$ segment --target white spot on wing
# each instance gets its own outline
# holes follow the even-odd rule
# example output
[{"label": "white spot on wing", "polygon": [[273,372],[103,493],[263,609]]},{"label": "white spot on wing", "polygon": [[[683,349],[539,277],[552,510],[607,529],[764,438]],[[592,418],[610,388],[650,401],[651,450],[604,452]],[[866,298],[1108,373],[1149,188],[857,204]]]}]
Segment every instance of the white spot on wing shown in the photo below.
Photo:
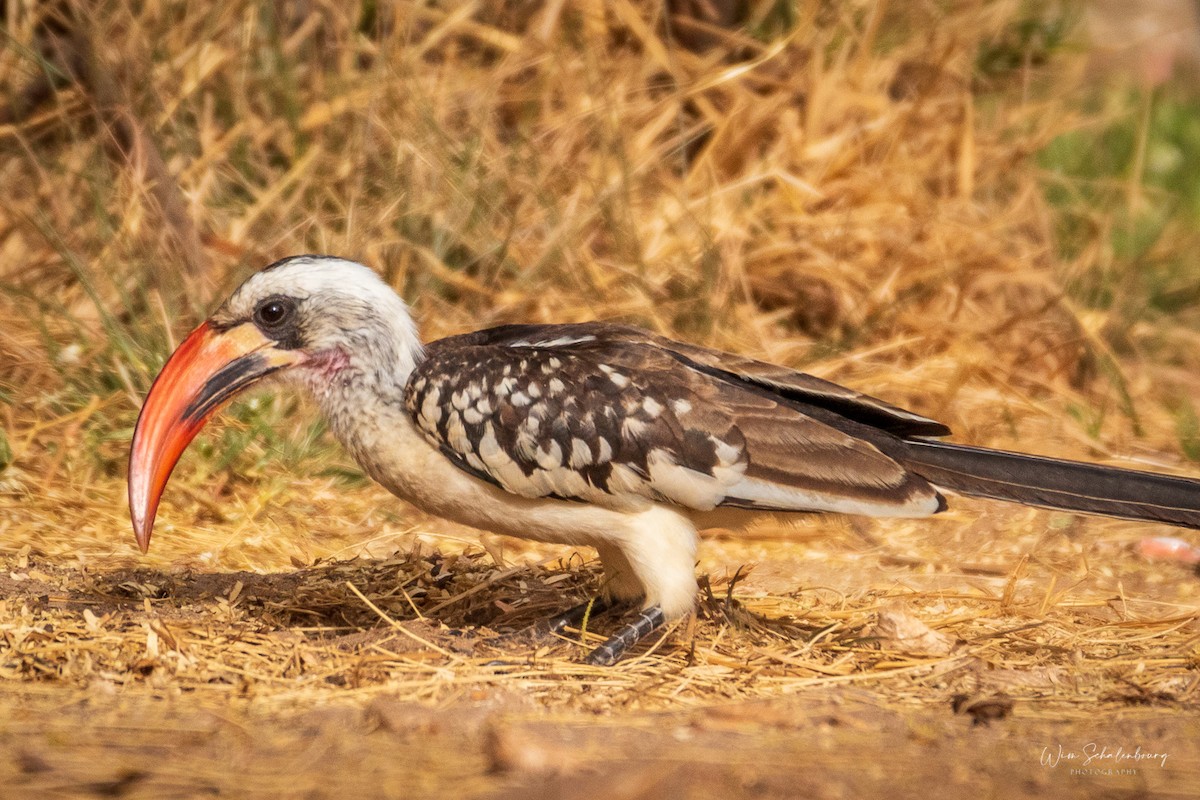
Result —
[{"label": "white spot on wing", "polygon": [[633,439],[639,439],[646,430],[646,424],[641,420],[631,417],[626,417],[622,423],[622,434],[627,437]]},{"label": "white spot on wing", "polygon": [[611,382],[615,384],[618,388],[624,388],[629,385],[629,379],[624,375],[618,372],[611,366],[607,364],[599,364],[598,368],[608,376]]},{"label": "white spot on wing", "polygon": [[590,464],[592,460],[591,450],[587,442],[577,437],[572,439],[572,446],[569,464],[572,468],[578,468]]},{"label": "white spot on wing", "polygon": [[501,460],[510,460],[499,445],[498,441],[495,435],[493,426],[490,422],[485,426],[484,434],[481,438],[478,446],[478,450],[481,457],[490,465]]},{"label": "white spot on wing", "polygon": [[420,413],[423,421],[428,421],[430,425],[435,426],[441,421],[443,410],[439,402],[441,394],[439,388],[435,388],[425,394],[421,406]]},{"label": "white spot on wing", "polygon": [[536,461],[540,467],[546,470],[550,470],[561,468],[563,463],[562,458],[562,449],[555,440],[551,440],[536,451]]},{"label": "white spot on wing", "polygon": [[689,508],[700,510],[712,510],[725,496],[725,487],[714,477],[678,464],[668,451],[656,449],[649,454],[647,461],[651,484],[653,488],[674,502]]},{"label": "white spot on wing", "polygon": [[452,412],[449,417],[447,424],[447,441],[451,448],[460,453],[465,454],[473,451],[473,447],[467,435],[460,415]]},{"label": "white spot on wing", "polygon": [[737,463],[741,459],[742,453],[741,448],[733,446],[710,434],[709,439],[713,442],[719,465],[727,467]]},{"label": "white spot on wing", "polygon": [[515,461],[508,461],[492,468],[492,473],[506,489],[522,496],[529,497],[537,497],[537,493],[522,469]]},{"label": "white spot on wing", "polygon": [[527,348],[531,347],[542,348],[558,347],[571,345],[585,342],[594,341],[596,337],[594,335],[568,336],[564,335],[559,337],[547,339],[535,340],[521,340],[508,343],[512,347]]},{"label": "white spot on wing", "polygon": [[632,494],[644,496],[653,496],[642,478],[632,469],[624,464],[614,463],[611,470],[607,483],[610,493],[617,495],[624,494]]},{"label": "white spot on wing", "polygon": [[553,484],[555,493],[565,497],[587,497],[590,493],[590,487],[581,474],[568,468],[563,467],[549,473]]},{"label": "white spot on wing", "polygon": [[525,460],[535,460],[537,451],[537,442],[535,436],[526,426],[522,426],[518,432],[515,443],[518,455]]}]

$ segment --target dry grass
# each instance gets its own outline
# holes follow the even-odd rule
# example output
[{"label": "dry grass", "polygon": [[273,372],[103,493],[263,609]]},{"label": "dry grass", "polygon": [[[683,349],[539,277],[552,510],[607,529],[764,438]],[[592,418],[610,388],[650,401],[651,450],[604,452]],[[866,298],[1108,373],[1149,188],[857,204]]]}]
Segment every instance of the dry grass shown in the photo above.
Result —
[{"label": "dry grass", "polygon": [[[588,595],[599,574],[578,561],[500,567],[478,550],[451,556],[419,549],[387,559],[337,561],[280,573],[92,569],[19,555],[5,562],[3,630],[10,651],[0,673],[5,680],[53,682],[101,695],[143,686],[168,697],[184,692],[257,700],[282,707],[324,699],[385,695],[411,701],[446,703],[495,687],[519,691],[548,705],[597,710],[651,710],[759,698],[849,684],[870,687],[897,702],[948,705],[954,694],[1001,695],[1031,702],[1022,712],[1031,715],[1149,704],[1179,709],[1196,702],[1195,587],[1142,567],[1121,571],[1121,595],[1112,596],[1107,579],[1054,566],[1069,553],[1042,552],[1037,561],[1011,555],[978,562],[925,562],[870,553],[886,566],[863,566],[864,554],[807,552],[820,566],[787,563],[730,572],[711,567],[699,616],[680,624],[656,646],[612,670],[585,666],[573,661],[602,639],[612,620],[593,618],[586,631],[542,639],[527,632],[532,623]],[[897,613],[916,615],[940,635],[935,643],[890,636],[877,622]],[[853,577],[830,581],[833,570]]]},{"label": "dry grass", "polygon": [[[629,662],[604,672],[575,664],[581,645],[494,638],[584,596],[596,586],[590,556],[489,538],[485,555],[474,534],[419,515],[365,483],[293,398],[265,395],[237,406],[176,470],[150,557],[136,556],[123,502],[124,453],[140,396],[171,343],[241,276],[271,259],[300,251],[334,252],[374,264],[413,303],[429,337],[504,321],[622,318],[668,334],[799,366],[948,422],[961,440],[1087,458],[1178,466],[1180,408],[1198,394],[1195,316],[1139,317],[1138,264],[1114,262],[1107,212],[1097,208],[1084,243],[1062,258],[1034,156],[1054,135],[1087,122],[1078,91],[1083,62],[1069,49],[1038,51],[1010,44],[1024,6],[1012,1],[956,7],[801,2],[789,13],[757,3],[759,37],[740,35],[708,53],[679,47],[657,4],[587,2],[538,6],[380,4],[372,11],[319,0],[273,11],[255,4],[104,4],[62,32],[51,6],[13,7],[0,60],[0,83],[14,103],[0,126],[0,178],[10,189],[0,216],[0,455],[0,554],[0,680],[12,698],[60,697],[102,706],[148,695],[238,715],[382,695],[455,709],[510,696],[555,713],[657,711],[861,687],[875,704],[946,709],[953,694],[1016,698],[1016,718],[1123,716],[1132,705],[1165,717],[1197,701],[1197,581],[1178,567],[1138,563],[1128,551],[1152,527],[965,502],[929,522],[814,519],[707,542],[701,566],[714,591],[699,615]],[[895,597],[955,644],[943,655],[905,653],[871,636],[879,609]],[[81,81],[60,80],[50,99],[34,103],[27,90],[64,63],[49,42],[74,55],[93,48]],[[1070,288],[1102,271],[1116,301],[1087,305]],[[981,52],[1017,55],[1013,69],[980,73]],[[1174,742],[1177,760],[1197,772],[1195,751]]]}]

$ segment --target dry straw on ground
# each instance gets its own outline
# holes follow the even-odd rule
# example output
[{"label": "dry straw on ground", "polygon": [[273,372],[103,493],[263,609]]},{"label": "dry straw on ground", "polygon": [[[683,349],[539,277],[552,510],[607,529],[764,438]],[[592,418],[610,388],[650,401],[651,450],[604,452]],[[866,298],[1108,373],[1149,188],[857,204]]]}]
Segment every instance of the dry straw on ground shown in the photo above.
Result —
[{"label": "dry straw on ground", "polygon": [[[1153,716],[1176,771],[1145,772],[1142,787],[1198,775],[1200,757],[1171,721],[1197,701],[1196,577],[1176,566],[1138,562],[1130,547],[1157,528],[964,501],[931,522],[814,519],[706,541],[699,570],[708,580],[700,614],[614,670],[583,668],[575,659],[612,621],[549,643],[508,634],[595,591],[593,555],[485,538],[418,514],[346,472],[349,463],[307,424],[304,404],[268,395],[243,406],[176,471],[150,557],[136,554],[123,499],[124,452],[139,400],[166,348],[241,276],[273,258],[300,251],[336,252],[376,266],[413,303],[429,337],[505,321],[619,318],[695,341],[802,367],[950,423],[960,440],[1169,470],[1180,465],[1170,402],[1197,394],[1195,332],[1183,320],[1113,332],[1119,315],[1075,306],[1063,288],[1107,259],[1106,219],[1072,261],[1060,259],[1033,154],[1056,134],[1078,124],[1078,62],[1066,51],[981,79],[974,67],[982,49],[1005,46],[1024,7],[1014,2],[956,6],[803,2],[783,16],[774,4],[750,4],[762,38],[714,30],[707,51],[654,3],[382,4],[362,8],[322,1],[266,8],[254,3],[10,6],[0,80],[12,102],[0,124],[0,289],[0,425],[14,458],[0,476],[0,707],[11,708],[0,741],[27,743],[0,773],[33,789],[93,786],[149,795],[229,785],[191,761],[187,778],[123,762],[84,763],[38,715],[52,707],[80,725],[112,725],[125,707],[145,730],[196,731],[197,742],[225,742],[203,713],[234,721],[268,762],[285,765],[286,715],[314,703],[368,708],[365,717],[330,725],[391,730],[416,755],[393,766],[429,790],[456,775],[471,792],[496,789],[485,773],[573,771],[586,750],[562,752],[582,714],[624,715],[624,743],[651,714],[795,695],[900,708],[909,741],[949,741],[971,724],[949,710],[992,699],[1021,725]],[[898,601],[947,646],[934,653],[879,635],[879,613]],[[892,724],[842,709],[821,711],[862,734],[837,740],[869,761]],[[513,751],[512,720],[542,720],[547,712],[565,725],[530,752]],[[414,708],[367,705],[382,700],[448,709],[442,729]],[[753,712],[764,747],[783,722]],[[831,781],[858,788],[853,757]],[[377,766],[370,749],[327,757]],[[479,708],[509,715],[474,724]]]}]

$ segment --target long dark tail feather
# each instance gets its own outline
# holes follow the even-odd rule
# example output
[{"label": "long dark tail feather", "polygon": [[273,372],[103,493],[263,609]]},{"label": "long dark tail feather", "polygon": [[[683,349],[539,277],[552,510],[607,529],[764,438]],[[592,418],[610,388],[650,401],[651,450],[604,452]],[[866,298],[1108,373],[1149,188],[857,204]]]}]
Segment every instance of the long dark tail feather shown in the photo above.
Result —
[{"label": "long dark tail feather", "polygon": [[904,440],[901,452],[892,452],[910,469],[935,485],[964,494],[1016,502],[1029,505],[1129,519],[1154,521],[1200,530],[1200,480],[955,444],[922,440]]}]

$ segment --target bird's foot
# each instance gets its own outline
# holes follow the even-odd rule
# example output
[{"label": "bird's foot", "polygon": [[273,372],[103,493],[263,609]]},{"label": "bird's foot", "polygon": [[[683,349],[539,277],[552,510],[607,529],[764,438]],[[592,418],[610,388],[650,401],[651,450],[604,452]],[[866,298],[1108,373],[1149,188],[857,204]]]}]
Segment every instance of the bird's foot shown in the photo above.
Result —
[{"label": "bird's foot", "polygon": [[[630,648],[665,624],[665,615],[660,607],[654,606],[640,612],[633,620],[619,628],[613,635],[586,656],[584,663],[596,666],[611,666],[623,658]],[[558,636],[569,627],[586,627],[586,620],[620,606],[602,597],[597,597],[525,629],[500,637],[507,642],[520,644],[527,647]],[[488,662],[489,666],[506,667],[517,666],[507,659]]]},{"label": "bird's foot", "polygon": [[[489,641],[491,645],[501,644],[515,649],[528,651],[544,645],[560,641],[558,637],[569,627],[577,628],[586,627],[587,620],[613,609],[617,605],[606,599],[598,596],[547,619],[539,621],[525,628],[502,634]],[[516,665],[514,661],[502,659],[488,662],[487,666],[510,667]]]},{"label": "bird's foot", "polygon": [[659,606],[654,606],[644,610],[633,620],[619,629],[613,636],[596,648],[584,659],[584,663],[597,666],[611,666],[621,659],[631,647],[635,645],[643,638],[662,626],[666,622],[665,614]]},{"label": "bird's foot", "polygon": [[601,596],[599,596],[577,605],[536,625],[536,629],[547,634],[561,634],[568,626],[577,628],[583,626],[585,621],[596,615],[602,614],[614,607],[614,603]]}]

